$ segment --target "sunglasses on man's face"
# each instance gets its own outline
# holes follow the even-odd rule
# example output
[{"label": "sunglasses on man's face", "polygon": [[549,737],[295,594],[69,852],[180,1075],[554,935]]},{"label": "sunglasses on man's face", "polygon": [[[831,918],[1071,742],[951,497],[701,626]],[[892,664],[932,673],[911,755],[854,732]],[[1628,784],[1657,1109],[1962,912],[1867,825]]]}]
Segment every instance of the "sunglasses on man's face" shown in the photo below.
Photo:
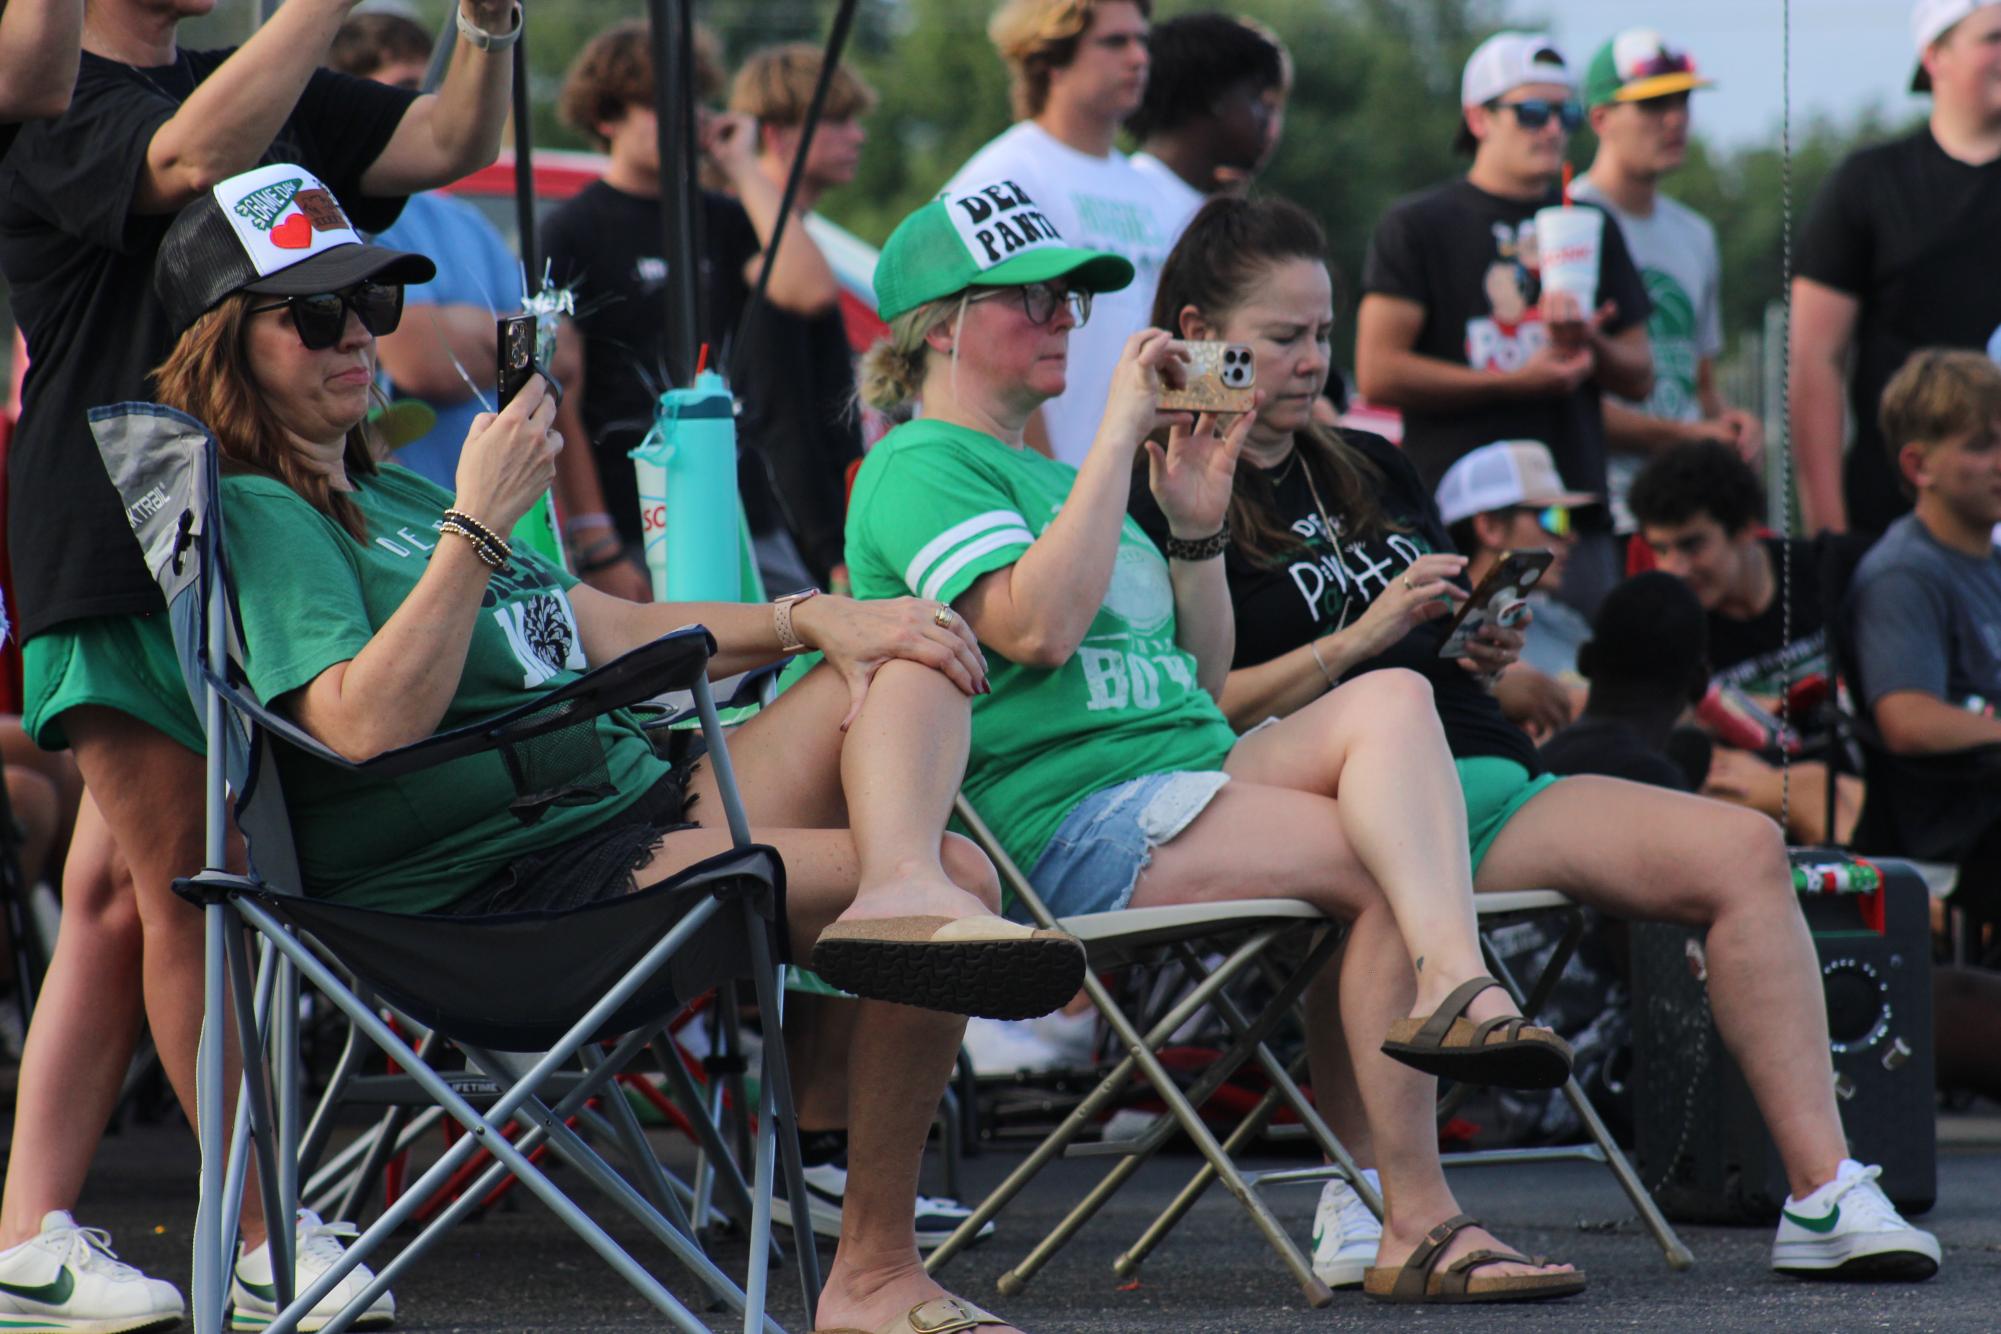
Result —
[{"label": "sunglasses on man's face", "polygon": [[1550,506],[1532,511],[1539,527],[1547,534],[1554,537],[1562,538],[1571,536],[1573,531],[1572,510],[1564,506]]},{"label": "sunglasses on man's face", "polygon": [[291,296],[269,304],[250,308],[251,315],[287,308],[302,343],[308,350],[322,350],[338,344],[345,330],[347,314],[351,309],[369,334],[379,337],[395,331],[400,322],[404,298],[404,285],[364,281],[341,291]]},{"label": "sunglasses on man's face", "polygon": [[1496,107],[1512,111],[1521,127],[1530,131],[1542,130],[1555,115],[1566,132],[1575,132],[1584,123],[1585,115],[1583,107],[1576,101],[1555,102],[1545,99],[1527,99],[1519,101],[1492,104]]}]

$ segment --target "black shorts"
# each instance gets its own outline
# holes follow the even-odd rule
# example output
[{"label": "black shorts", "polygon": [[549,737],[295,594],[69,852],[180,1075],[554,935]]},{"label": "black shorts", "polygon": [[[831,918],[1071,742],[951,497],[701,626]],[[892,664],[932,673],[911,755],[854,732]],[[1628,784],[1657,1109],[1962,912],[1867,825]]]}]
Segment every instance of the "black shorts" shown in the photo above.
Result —
[{"label": "black shorts", "polygon": [[559,844],[520,856],[439,912],[467,916],[526,911],[564,911],[635,891],[635,873],[650,860],[657,845],[669,833],[700,826],[685,817],[692,802],[686,791],[695,766],[682,764],[670,771],[629,807],[598,827]]}]

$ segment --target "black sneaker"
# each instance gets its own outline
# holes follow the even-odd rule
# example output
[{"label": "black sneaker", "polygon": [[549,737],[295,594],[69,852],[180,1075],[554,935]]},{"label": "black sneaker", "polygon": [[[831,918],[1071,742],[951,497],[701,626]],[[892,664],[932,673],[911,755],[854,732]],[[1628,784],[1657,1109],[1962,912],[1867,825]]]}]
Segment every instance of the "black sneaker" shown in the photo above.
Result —
[{"label": "black sneaker", "polygon": [[[848,1176],[845,1165],[838,1161],[805,1168],[803,1173],[809,1200],[809,1217],[813,1234],[836,1240],[841,1234],[842,1208]],[[920,1196],[916,1199],[915,1224],[917,1245],[924,1250],[942,1245],[973,1212],[955,1199]],[[789,1228],[793,1226],[790,1202],[781,1194],[773,1198],[773,1221]],[[990,1219],[980,1229],[974,1241],[984,1241],[995,1233],[995,1225]]]}]

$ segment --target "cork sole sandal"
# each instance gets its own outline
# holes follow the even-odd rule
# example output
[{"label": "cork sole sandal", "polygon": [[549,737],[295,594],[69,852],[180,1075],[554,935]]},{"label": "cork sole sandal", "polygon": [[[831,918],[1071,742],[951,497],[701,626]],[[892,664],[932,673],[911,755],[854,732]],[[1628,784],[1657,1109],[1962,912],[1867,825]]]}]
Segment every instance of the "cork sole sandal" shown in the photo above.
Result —
[{"label": "cork sole sandal", "polygon": [[914,1307],[904,1315],[870,1332],[853,1327],[831,1327],[813,1330],[811,1334],[958,1334],[984,1326],[1005,1326],[1008,1322],[960,1298],[944,1297],[931,1299]]},{"label": "cork sole sandal", "polygon": [[1502,1262],[1541,1266],[1550,1263],[1545,1257],[1529,1257],[1513,1251],[1481,1248],[1459,1256],[1441,1271],[1438,1266],[1452,1237],[1466,1228],[1481,1226],[1475,1218],[1461,1214],[1434,1227],[1401,1267],[1369,1267],[1364,1274],[1364,1292],[1369,1298],[1391,1304],[1467,1304],[1556,1299],[1584,1292],[1587,1283],[1583,1272],[1523,1275],[1482,1275],[1474,1271],[1485,1265]]},{"label": "cork sole sandal", "polygon": [[1405,1018],[1394,1021],[1380,1050],[1392,1058],[1428,1074],[1470,1084],[1529,1090],[1559,1088],[1571,1077],[1572,1050],[1560,1036],[1517,1015],[1477,1023],[1462,1016],[1476,995],[1502,984],[1490,977],[1478,977],[1459,985],[1427,1019]]},{"label": "cork sole sandal", "polygon": [[1061,1007],[1081,989],[1086,957],[1081,943],[1067,933],[1030,927],[994,916],[985,915],[956,919],[928,915],[834,922],[820,935],[811,952],[811,968],[830,984],[859,996],[968,1015],[1007,1020],[1038,1017]]}]

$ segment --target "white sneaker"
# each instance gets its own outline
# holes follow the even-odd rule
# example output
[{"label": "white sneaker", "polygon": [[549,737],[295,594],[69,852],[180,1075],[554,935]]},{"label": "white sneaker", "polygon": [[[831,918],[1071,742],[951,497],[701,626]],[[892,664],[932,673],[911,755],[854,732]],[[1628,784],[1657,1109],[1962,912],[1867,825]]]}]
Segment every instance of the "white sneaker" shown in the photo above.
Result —
[{"label": "white sneaker", "polygon": [[[848,1172],[841,1160],[804,1168],[803,1175],[809,1200],[808,1216],[813,1234],[832,1239],[840,1238]],[[945,1197],[918,1196],[915,1202],[915,1233],[920,1250],[930,1250],[942,1245],[973,1212],[959,1201]],[[773,1195],[773,1221],[790,1229],[794,1226],[791,1208],[785,1196]],[[974,1242],[989,1239],[997,1231],[993,1220],[988,1220],[975,1235]],[[778,1189],[784,1189],[781,1177]]]},{"label": "white sneaker", "polygon": [[183,1296],[171,1283],[151,1278],[116,1259],[106,1230],[78,1226],[68,1211],[47,1212],[37,1237],[0,1253],[0,1330],[97,1334],[119,1334],[178,1325],[184,1314]]},{"label": "white sneaker", "polygon": [[[239,1259],[233,1270],[231,1328],[235,1330],[262,1330],[274,1320],[279,1310],[268,1241]],[[355,1224],[344,1222],[324,1223],[314,1211],[301,1208],[298,1213],[295,1241],[295,1293],[304,1290],[343,1257],[342,1239],[359,1235]],[[374,1276],[365,1263],[352,1269],[298,1324],[300,1331],[316,1331],[363,1292]],[[350,1327],[360,1329],[385,1329],[393,1323],[395,1308],[394,1296],[385,1291]]]},{"label": "white sneaker", "polygon": [[1772,1269],[1800,1277],[1916,1281],[1932,1278],[1939,1268],[1942,1252],[1936,1237],[1907,1223],[1875,1183],[1882,1169],[1843,1159],[1835,1179],[1799,1201],[1789,1197],[1783,1207],[1771,1258]]},{"label": "white sneaker", "polygon": [[995,1077],[1049,1073],[1069,1068],[1063,1050],[1033,1029],[1032,1021],[1003,1021],[973,1016],[967,1022],[962,1042],[976,1075],[983,1077]]},{"label": "white sneaker", "polygon": [[[1313,1231],[1312,1272],[1332,1289],[1361,1286],[1365,1270],[1374,1264],[1382,1233],[1380,1222],[1349,1183],[1338,1178],[1325,1182],[1316,1210]],[[1376,1169],[1364,1169],[1364,1174],[1381,1197]]]}]

